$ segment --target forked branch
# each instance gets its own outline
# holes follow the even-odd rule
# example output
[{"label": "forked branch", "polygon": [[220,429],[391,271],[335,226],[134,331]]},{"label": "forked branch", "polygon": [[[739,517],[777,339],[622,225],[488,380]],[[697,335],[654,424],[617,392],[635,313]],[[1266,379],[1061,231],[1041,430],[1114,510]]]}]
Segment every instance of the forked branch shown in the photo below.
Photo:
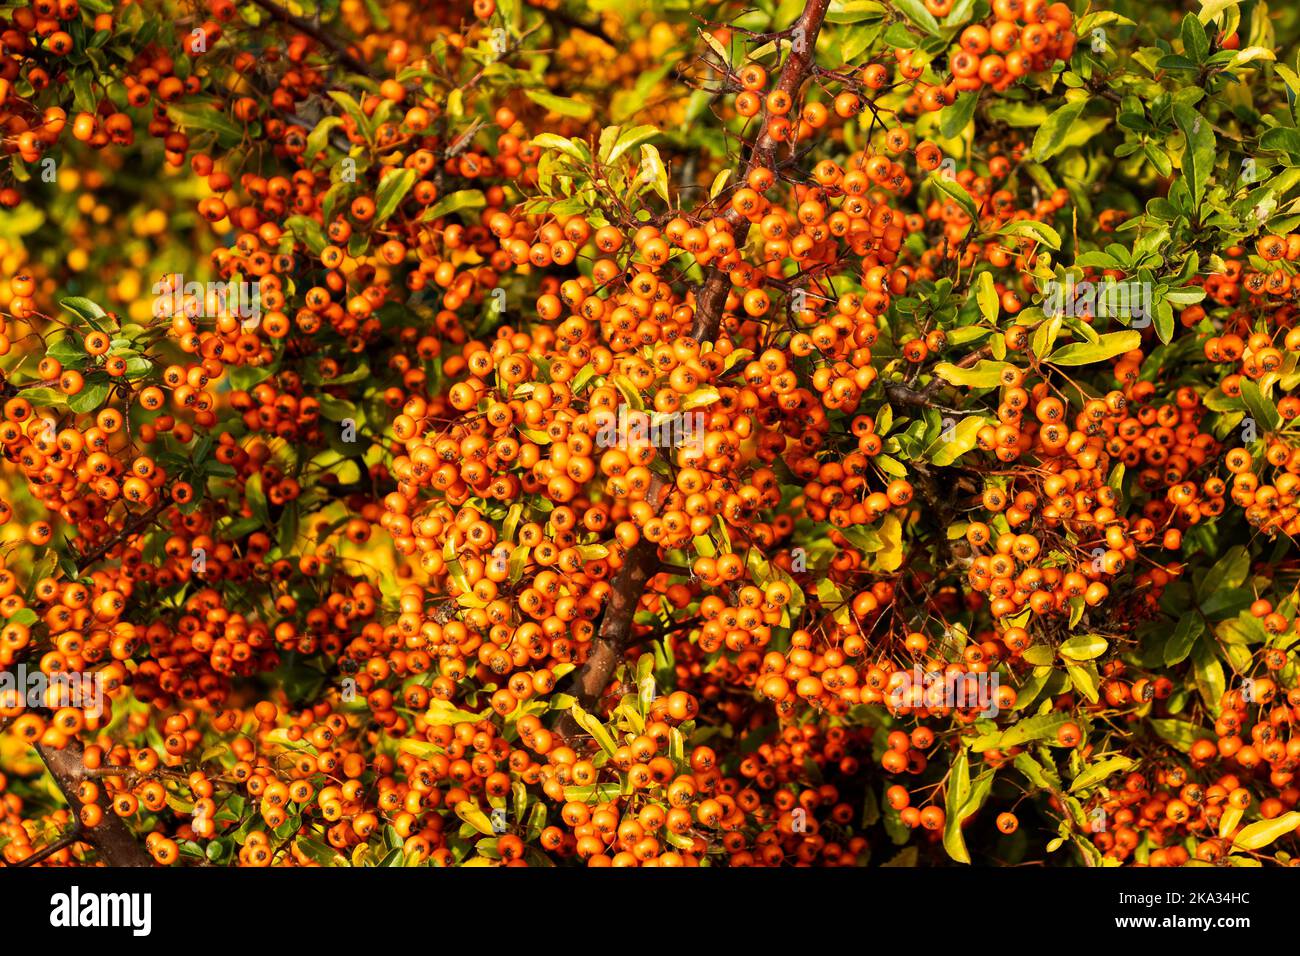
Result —
[{"label": "forked branch", "polygon": [[[797,102],[797,95],[813,69],[816,40],[825,18],[830,0],[808,0],[802,14],[790,30],[791,48],[777,80],[776,90],[784,92],[792,102]],[[704,281],[697,296],[692,336],[702,342],[716,337],[725,307],[730,284],[729,275],[714,263],[706,269]],[[744,181],[754,169],[763,168],[775,169],[778,141],[772,134],[773,114],[768,113],[737,181]],[[737,250],[745,245],[750,222],[729,206],[722,216],[731,224]]]}]

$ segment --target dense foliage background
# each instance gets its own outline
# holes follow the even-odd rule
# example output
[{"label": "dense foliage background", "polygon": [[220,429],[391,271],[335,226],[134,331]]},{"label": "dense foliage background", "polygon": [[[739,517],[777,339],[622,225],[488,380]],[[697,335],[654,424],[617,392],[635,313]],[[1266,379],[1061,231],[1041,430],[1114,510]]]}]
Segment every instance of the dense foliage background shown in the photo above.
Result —
[{"label": "dense foliage background", "polygon": [[1300,184],[1296,7],[1284,3],[976,0],[791,0],[782,3],[338,2],[0,2],[0,114],[7,156],[0,174],[0,534],[0,852],[6,865],[945,865],[1291,864],[1300,826],[1297,584]]}]

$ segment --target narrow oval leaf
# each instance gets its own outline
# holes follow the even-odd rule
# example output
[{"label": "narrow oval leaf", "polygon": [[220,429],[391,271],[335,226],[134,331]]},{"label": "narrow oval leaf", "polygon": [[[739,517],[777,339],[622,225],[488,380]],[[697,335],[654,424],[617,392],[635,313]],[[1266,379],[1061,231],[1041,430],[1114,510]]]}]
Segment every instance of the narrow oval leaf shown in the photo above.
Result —
[{"label": "narrow oval leaf", "polygon": [[1060,645],[1059,651],[1062,656],[1078,661],[1086,661],[1095,659],[1105,652],[1109,644],[1103,637],[1095,635],[1079,635],[1069,639]]},{"label": "narrow oval leaf", "polygon": [[375,224],[382,224],[393,214],[415,183],[417,176],[414,169],[403,168],[384,177],[378,186],[374,220]]},{"label": "narrow oval leaf", "polygon": [[1300,825],[1300,811],[1291,811],[1271,820],[1258,821],[1242,829],[1234,841],[1234,846],[1249,850],[1257,850],[1267,846],[1287,834],[1295,832]]},{"label": "narrow oval leaf", "polygon": [[1048,357],[1047,361],[1052,364],[1068,366],[1088,365],[1105,361],[1132,350],[1139,348],[1141,344],[1141,334],[1133,329],[1101,335],[1097,343],[1072,343],[1057,350]]}]

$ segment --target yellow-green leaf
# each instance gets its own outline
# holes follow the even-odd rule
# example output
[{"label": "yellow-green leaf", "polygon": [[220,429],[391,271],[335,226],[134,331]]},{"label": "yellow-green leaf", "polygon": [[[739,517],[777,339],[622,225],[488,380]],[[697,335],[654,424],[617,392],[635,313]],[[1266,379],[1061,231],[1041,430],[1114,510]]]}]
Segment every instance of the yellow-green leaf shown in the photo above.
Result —
[{"label": "yellow-green leaf", "polygon": [[934,368],[935,374],[950,384],[974,388],[991,388],[1000,385],[1002,372],[1009,367],[1009,363],[981,360],[972,367],[963,368],[951,363],[939,363]]},{"label": "yellow-green leaf", "polygon": [[926,450],[926,458],[935,466],[947,466],[975,447],[980,429],[987,423],[986,419],[980,416],[971,415],[964,418],[951,429],[946,428]]},{"label": "yellow-green leaf", "polygon": [[415,183],[416,173],[414,169],[404,168],[384,177],[378,186],[374,222],[375,226],[381,224],[393,214]]},{"label": "yellow-green leaf", "polygon": [[1066,345],[1052,353],[1047,360],[1050,364],[1069,366],[1078,366],[1102,362],[1141,347],[1141,333],[1135,330],[1125,330],[1100,336],[1097,343],[1079,342]]},{"label": "yellow-green leaf", "polygon": [[1234,841],[1234,847],[1250,850],[1259,850],[1300,827],[1300,811],[1291,811],[1273,819],[1259,821],[1242,829]]},{"label": "yellow-green leaf", "polygon": [[1069,639],[1060,645],[1059,650],[1061,655],[1076,661],[1086,661],[1095,659],[1105,652],[1109,643],[1099,635],[1091,634],[1089,635],[1079,635]]},{"label": "yellow-green leaf", "polygon": [[590,104],[571,98],[563,97],[537,90],[526,90],[526,95],[534,102],[558,114],[582,120],[589,119],[593,114],[593,108]]},{"label": "yellow-green leaf", "polygon": [[901,566],[903,560],[902,531],[901,523],[897,517],[891,514],[885,517],[878,532],[883,546],[874,553],[874,563],[876,567],[885,572],[894,572]]},{"label": "yellow-green leaf", "polygon": [[1116,773],[1127,770],[1133,766],[1135,761],[1127,756],[1116,756],[1091,765],[1076,776],[1070,786],[1070,792],[1076,792],[1095,785]]},{"label": "yellow-green leaf", "polygon": [[989,324],[996,324],[999,316],[999,309],[1000,305],[992,274],[988,272],[981,272],[976,282],[976,299],[983,317]]},{"label": "yellow-green leaf", "polygon": [[492,836],[495,832],[489,819],[483,811],[468,801],[460,801],[455,806],[454,811],[461,820],[485,835]]},{"label": "yellow-green leaf", "polygon": [[579,725],[591,735],[608,755],[613,756],[617,749],[615,741],[597,717],[585,711],[576,701],[571,708],[571,713]]},{"label": "yellow-green leaf", "polygon": [[1220,838],[1225,839],[1231,836],[1236,829],[1244,815],[1244,809],[1230,804],[1224,811],[1220,819],[1219,834]]}]

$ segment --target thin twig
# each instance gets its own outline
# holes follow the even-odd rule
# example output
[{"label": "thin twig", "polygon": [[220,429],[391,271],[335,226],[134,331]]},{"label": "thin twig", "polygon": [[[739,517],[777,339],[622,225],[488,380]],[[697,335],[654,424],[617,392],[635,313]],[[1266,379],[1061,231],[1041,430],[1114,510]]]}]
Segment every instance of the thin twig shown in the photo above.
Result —
[{"label": "thin twig", "polygon": [[132,521],[126,522],[121,530],[107,541],[79,559],[77,566],[78,573],[84,571],[110,552],[116,546],[153,521],[170,503],[167,499],[162,498],[147,511],[139,515]]},{"label": "thin twig", "polygon": [[337,53],[342,61],[353,71],[368,77],[373,76],[369,67],[349,51],[349,46],[337,37],[322,29],[310,21],[291,13],[271,0],[252,0],[255,4],[276,18],[318,41],[321,44]]},{"label": "thin twig", "polygon": [[16,868],[20,868],[33,866],[54,855],[64,849],[84,840],[84,835],[79,824],[76,824],[71,831],[52,843],[23,860],[11,865]]}]

